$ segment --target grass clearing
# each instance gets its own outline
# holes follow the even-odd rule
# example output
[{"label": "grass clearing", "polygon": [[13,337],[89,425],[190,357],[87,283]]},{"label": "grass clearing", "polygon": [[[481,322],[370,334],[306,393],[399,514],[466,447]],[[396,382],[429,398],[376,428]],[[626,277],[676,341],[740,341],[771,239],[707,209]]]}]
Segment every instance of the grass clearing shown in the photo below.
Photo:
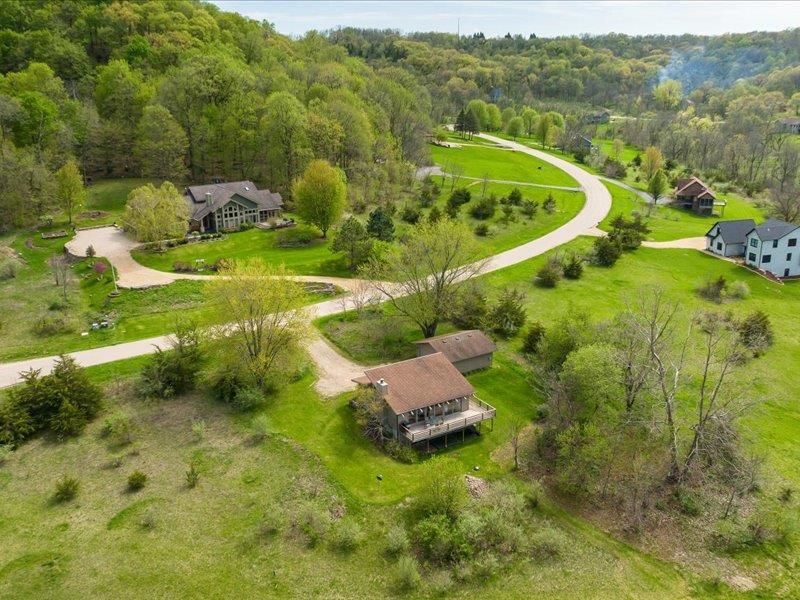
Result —
[{"label": "grass clearing", "polygon": [[[129,193],[134,189],[148,183],[159,185],[160,181],[138,178],[121,178],[119,179],[100,179],[94,181],[86,187],[87,195],[86,203],[77,212],[74,219],[75,227],[84,227],[109,224],[120,221],[122,216]],[[80,214],[93,212],[103,213],[93,217],[88,214]]]},{"label": "grass clearing", "polygon": [[442,167],[448,173],[448,165],[455,162],[462,167],[464,176],[482,178],[487,175],[491,179],[523,182],[557,186],[578,187],[577,182],[568,174],[544,161],[529,155],[504,149],[474,146],[467,146],[460,148],[447,148],[432,146],[431,151],[434,162]]}]

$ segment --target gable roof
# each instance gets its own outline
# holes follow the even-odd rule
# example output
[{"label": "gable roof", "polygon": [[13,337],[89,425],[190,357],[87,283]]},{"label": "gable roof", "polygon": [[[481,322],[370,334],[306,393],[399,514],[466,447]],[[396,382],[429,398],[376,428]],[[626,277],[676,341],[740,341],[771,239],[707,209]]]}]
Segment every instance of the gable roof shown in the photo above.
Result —
[{"label": "gable roof", "polygon": [[437,352],[441,352],[449,361],[454,363],[463,360],[472,358],[490,353],[496,350],[496,344],[480,330],[469,330],[420,340],[414,343],[418,345],[428,345]]},{"label": "gable roof", "polygon": [[396,415],[434,405],[438,403],[474,395],[474,389],[463,376],[441,352],[370,369],[365,371],[366,379],[374,386],[381,378],[389,386],[383,398]]},{"label": "gable roof", "polygon": [[714,229],[718,227],[718,234],[726,244],[743,244],[748,234],[756,227],[753,219],[742,219],[738,220],[720,221],[713,225],[706,234],[708,237]]},{"label": "gable roof", "polygon": [[258,190],[254,183],[250,181],[238,181],[195,186],[191,186],[187,188],[185,197],[188,205],[191,219],[199,220],[223,206],[232,200],[236,200],[245,205],[251,204],[252,208],[256,207],[260,210],[273,210],[281,208],[283,204],[282,195],[265,190]]},{"label": "gable roof", "polygon": [[711,193],[709,187],[697,177],[690,177],[692,178],[678,180],[675,192],[676,195],[698,196],[706,192]]},{"label": "gable roof", "polygon": [[758,237],[763,241],[770,241],[777,240],[799,228],[797,225],[777,219],[768,219],[765,223],[750,230],[748,234],[755,230]]}]

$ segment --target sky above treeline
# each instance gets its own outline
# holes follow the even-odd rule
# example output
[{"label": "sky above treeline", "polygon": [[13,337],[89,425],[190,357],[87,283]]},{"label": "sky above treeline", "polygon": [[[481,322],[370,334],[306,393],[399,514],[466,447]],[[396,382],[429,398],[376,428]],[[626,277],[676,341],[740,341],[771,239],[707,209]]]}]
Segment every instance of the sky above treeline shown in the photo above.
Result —
[{"label": "sky above treeline", "polygon": [[507,33],[547,37],[615,32],[633,35],[688,33],[706,35],[762,30],[775,31],[800,27],[800,2],[774,1],[650,1],[628,0],[547,1],[531,2],[513,1],[459,0],[432,2],[410,1],[299,1],[211,0],[222,9],[272,23],[281,34],[300,36],[310,30],[324,30],[347,26],[362,28],[397,29],[405,33],[419,31],[461,32],[467,36],[481,31],[488,37],[502,36]]}]

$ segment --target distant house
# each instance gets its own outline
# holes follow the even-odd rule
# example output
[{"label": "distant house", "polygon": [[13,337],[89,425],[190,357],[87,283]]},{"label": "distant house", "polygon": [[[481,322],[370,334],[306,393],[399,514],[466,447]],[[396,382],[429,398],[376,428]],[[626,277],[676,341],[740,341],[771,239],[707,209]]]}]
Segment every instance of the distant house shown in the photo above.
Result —
[{"label": "distant house", "polygon": [[267,190],[258,190],[254,183],[247,181],[239,181],[187,187],[185,196],[190,215],[190,228],[201,232],[237,229],[245,222],[254,223],[263,222],[281,217],[283,202],[281,195]]},{"label": "distant house", "polygon": [[675,203],[700,215],[712,215],[716,206],[724,207],[726,203],[723,201],[717,201],[716,197],[712,190],[696,176],[691,178],[678,180],[675,192],[674,191]]},{"label": "distant house", "polygon": [[467,430],[496,417],[496,410],[476,397],[474,388],[442,353],[437,352],[408,360],[366,370],[364,376],[353,380],[360,385],[373,387],[381,398],[383,405],[383,425],[387,434],[399,440],[411,444],[444,437],[445,445],[452,436],[460,433],[462,440]]},{"label": "distant house", "polygon": [[712,226],[706,234],[706,250],[726,257],[743,256],[745,252],[746,240],[748,233],[756,227],[755,221],[751,219],[741,219],[739,220],[719,221]]},{"label": "distant house", "polygon": [[769,219],[763,224],[753,228],[746,234],[746,253],[745,260],[746,264],[771,274],[778,278],[787,277],[792,277],[800,275],[800,252],[797,244],[800,237],[800,226],[776,219]]},{"label": "distant house", "polygon": [[584,116],[583,121],[587,124],[604,124],[609,122],[611,115],[610,111],[606,110],[602,110],[602,111]]},{"label": "distant house", "polygon": [[787,118],[779,120],[778,125],[780,131],[784,133],[800,134],[800,118]]},{"label": "distant house", "polygon": [[416,342],[418,357],[424,356],[440,352],[463,374],[477,370],[490,367],[492,363],[493,352],[497,349],[495,343],[482,332],[478,330],[467,330],[445,335],[424,339]]}]

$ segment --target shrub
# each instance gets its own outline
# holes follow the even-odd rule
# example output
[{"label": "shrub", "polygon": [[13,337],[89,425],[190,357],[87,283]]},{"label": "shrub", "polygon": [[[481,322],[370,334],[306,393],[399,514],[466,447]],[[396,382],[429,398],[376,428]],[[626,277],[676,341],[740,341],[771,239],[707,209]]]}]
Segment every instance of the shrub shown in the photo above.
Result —
[{"label": "shrub", "polygon": [[191,489],[195,488],[199,481],[200,476],[199,472],[196,467],[194,462],[192,462],[189,467],[185,474],[185,478],[187,487]]},{"label": "shrub", "polygon": [[234,408],[243,411],[248,411],[254,409],[263,404],[265,398],[262,391],[255,387],[246,387],[236,392],[231,403]]},{"label": "shrub", "polygon": [[133,440],[134,431],[130,416],[122,412],[116,412],[104,421],[101,432],[104,437],[108,438],[113,445],[122,446],[130,444]]},{"label": "shrub", "polygon": [[552,194],[553,193],[549,193],[542,206],[545,211],[550,214],[554,213],[556,209],[556,202]]},{"label": "shrub", "polygon": [[488,312],[488,304],[487,299],[482,287],[473,283],[468,283],[460,292],[451,310],[450,320],[453,324],[462,329],[479,329],[485,324]]},{"label": "shrub", "polygon": [[147,479],[147,475],[140,471],[136,470],[130,474],[127,480],[128,490],[134,492],[141,490],[145,486]]},{"label": "shrub", "polygon": [[15,278],[18,272],[19,268],[19,264],[14,260],[7,260],[0,263],[0,281],[3,281]]},{"label": "shrub", "polygon": [[485,223],[480,223],[475,227],[474,232],[476,236],[482,237],[486,237],[489,233],[489,226]]},{"label": "shrub", "polygon": [[611,221],[612,229],[608,236],[612,240],[618,243],[623,250],[633,250],[639,247],[650,230],[642,220],[641,215],[636,214],[633,219],[626,219],[620,214]]},{"label": "shrub", "polygon": [[44,315],[34,322],[32,329],[35,334],[42,337],[68,333],[73,332],[75,329],[73,322],[65,316],[61,315]]},{"label": "shrub", "polygon": [[505,288],[501,292],[497,302],[488,314],[488,321],[491,325],[493,331],[507,338],[514,336],[524,324],[527,317],[524,304],[526,298],[524,292],[510,288]]},{"label": "shrub", "polygon": [[493,217],[496,211],[498,202],[496,196],[493,194],[477,202],[470,210],[471,216],[476,219],[483,220]]},{"label": "shrub", "polygon": [[571,253],[563,265],[563,274],[565,278],[575,280],[580,279],[583,273],[583,258],[576,253]]},{"label": "shrub", "polygon": [[712,549],[723,552],[734,553],[743,550],[752,544],[753,540],[750,532],[746,524],[736,519],[721,519],[714,524],[712,531],[709,537],[709,544]]},{"label": "shrub", "polygon": [[253,222],[247,221],[243,221],[239,226],[239,231],[247,231],[252,229],[256,226]]},{"label": "shrub", "polygon": [[507,199],[508,204],[514,206],[518,206],[522,205],[523,197],[521,191],[516,187],[508,194]]},{"label": "shrub", "polygon": [[556,256],[551,256],[539,270],[536,277],[536,282],[540,287],[555,288],[562,277],[563,269],[560,258]]},{"label": "shrub", "polygon": [[79,488],[79,483],[77,479],[64,475],[56,484],[55,491],[53,495],[53,501],[57,503],[64,503],[73,500],[77,495]]},{"label": "shrub", "polygon": [[452,206],[459,207],[465,204],[470,202],[471,198],[471,192],[466,188],[458,188],[452,192],[448,198],[447,202],[447,206]]},{"label": "shrub", "polygon": [[418,519],[433,515],[443,515],[451,521],[457,519],[460,514],[467,497],[466,487],[463,482],[458,464],[451,459],[444,457],[435,457],[425,463],[422,484],[416,497],[410,506],[410,510]]},{"label": "shrub", "polygon": [[721,275],[715,279],[709,279],[705,281],[698,287],[697,292],[703,298],[714,302],[721,303],[727,287],[727,282],[724,276]]},{"label": "shrub", "polygon": [[386,539],[386,552],[391,556],[397,556],[408,551],[410,543],[406,530],[401,525],[395,525],[387,532]]},{"label": "shrub", "polygon": [[62,299],[64,298],[55,298],[48,304],[48,310],[53,311],[57,311],[64,310],[69,308],[69,304]]},{"label": "shrub", "polygon": [[684,487],[678,487],[675,491],[674,496],[680,512],[685,515],[690,516],[698,516],[702,511],[699,497],[696,493]]},{"label": "shrub", "polygon": [[730,286],[728,290],[728,295],[733,298],[738,299],[747,299],[750,295],[750,289],[746,282],[742,281],[734,281]]},{"label": "shrub", "polygon": [[539,202],[532,200],[526,199],[521,202],[520,208],[520,212],[528,218],[532,218],[538,212]]},{"label": "shrub", "polygon": [[191,428],[192,432],[194,436],[195,441],[198,442],[202,441],[205,436],[206,430],[206,422],[203,420],[192,421]]},{"label": "shrub", "polygon": [[316,547],[324,538],[327,533],[330,526],[330,517],[327,512],[322,512],[310,506],[304,510],[296,524],[296,526],[300,533],[305,536],[307,546],[310,548]]},{"label": "shrub", "polygon": [[401,220],[408,223],[413,225],[418,223],[421,217],[421,214],[418,208],[406,204],[402,210],[400,216]]},{"label": "shrub", "polygon": [[593,247],[595,262],[600,265],[608,267],[613,266],[620,257],[622,253],[622,248],[619,243],[607,237],[599,237],[595,239]]},{"label": "shrub", "polygon": [[173,271],[178,272],[195,272],[194,266],[190,263],[186,261],[173,261]]},{"label": "shrub", "polygon": [[742,344],[749,349],[753,351],[756,356],[760,355],[764,351],[774,343],[774,335],[769,318],[766,314],[759,310],[750,314],[737,324],[737,328]]},{"label": "shrub", "polygon": [[561,556],[570,546],[569,540],[562,530],[548,524],[544,524],[531,533],[529,539],[529,546],[532,556],[541,559],[552,559]]},{"label": "shrub", "polygon": [[404,591],[409,591],[417,588],[421,584],[421,579],[417,562],[413,557],[406,555],[401,557],[398,563],[397,580],[397,584],[400,589]]},{"label": "shrub", "polygon": [[151,510],[147,510],[142,517],[139,522],[139,526],[145,530],[153,530],[157,526],[158,520],[157,516],[155,512]]},{"label": "shrub", "polygon": [[604,175],[611,178],[619,179],[623,179],[627,176],[627,171],[625,167],[622,163],[611,158],[607,158],[603,166]]},{"label": "shrub", "polygon": [[318,236],[318,232],[310,227],[299,226],[292,228],[284,229],[276,234],[276,243],[278,247],[285,248],[309,246]]},{"label": "shrub", "polygon": [[432,224],[438,222],[442,217],[442,213],[438,206],[433,206],[430,210],[427,219],[428,222]]},{"label": "shrub", "polygon": [[258,443],[262,442],[267,439],[270,433],[271,429],[270,421],[266,414],[259,414],[252,419],[250,426],[250,428],[253,435],[253,440]]},{"label": "shrub", "polygon": [[396,440],[389,440],[382,446],[386,454],[399,462],[406,464],[412,464],[417,462],[418,456],[417,451],[410,446]]},{"label": "shrub", "polygon": [[523,340],[522,350],[524,353],[533,355],[537,353],[541,342],[545,334],[545,328],[543,324],[537,321],[531,324]]},{"label": "shrub", "polygon": [[497,572],[500,567],[499,559],[493,554],[489,552],[484,552],[473,559],[470,563],[470,572],[472,577],[478,580],[485,581],[492,577]]},{"label": "shrub", "polygon": [[139,397],[168,399],[194,389],[198,374],[203,365],[205,358],[200,346],[200,337],[199,330],[193,322],[179,324],[169,351],[158,348],[156,353],[151,356],[143,367],[137,389]]},{"label": "shrub", "polygon": [[211,265],[210,269],[216,272],[223,271],[232,267],[233,263],[230,259],[224,258],[219,258]]},{"label": "shrub", "polygon": [[8,398],[5,402],[0,402],[0,443],[7,447],[13,447],[18,445],[31,435],[37,431],[37,426],[30,414],[23,401],[17,400],[12,396]]},{"label": "shrub", "polygon": [[361,542],[363,537],[362,529],[357,522],[350,518],[345,517],[336,522],[332,528],[331,539],[331,545],[336,549],[341,552],[349,553],[356,549]]},{"label": "shrub", "polygon": [[531,509],[538,509],[544,498],[544,488],[541,481],[534,479],[531,483],[526,494],[526,502]]}]

